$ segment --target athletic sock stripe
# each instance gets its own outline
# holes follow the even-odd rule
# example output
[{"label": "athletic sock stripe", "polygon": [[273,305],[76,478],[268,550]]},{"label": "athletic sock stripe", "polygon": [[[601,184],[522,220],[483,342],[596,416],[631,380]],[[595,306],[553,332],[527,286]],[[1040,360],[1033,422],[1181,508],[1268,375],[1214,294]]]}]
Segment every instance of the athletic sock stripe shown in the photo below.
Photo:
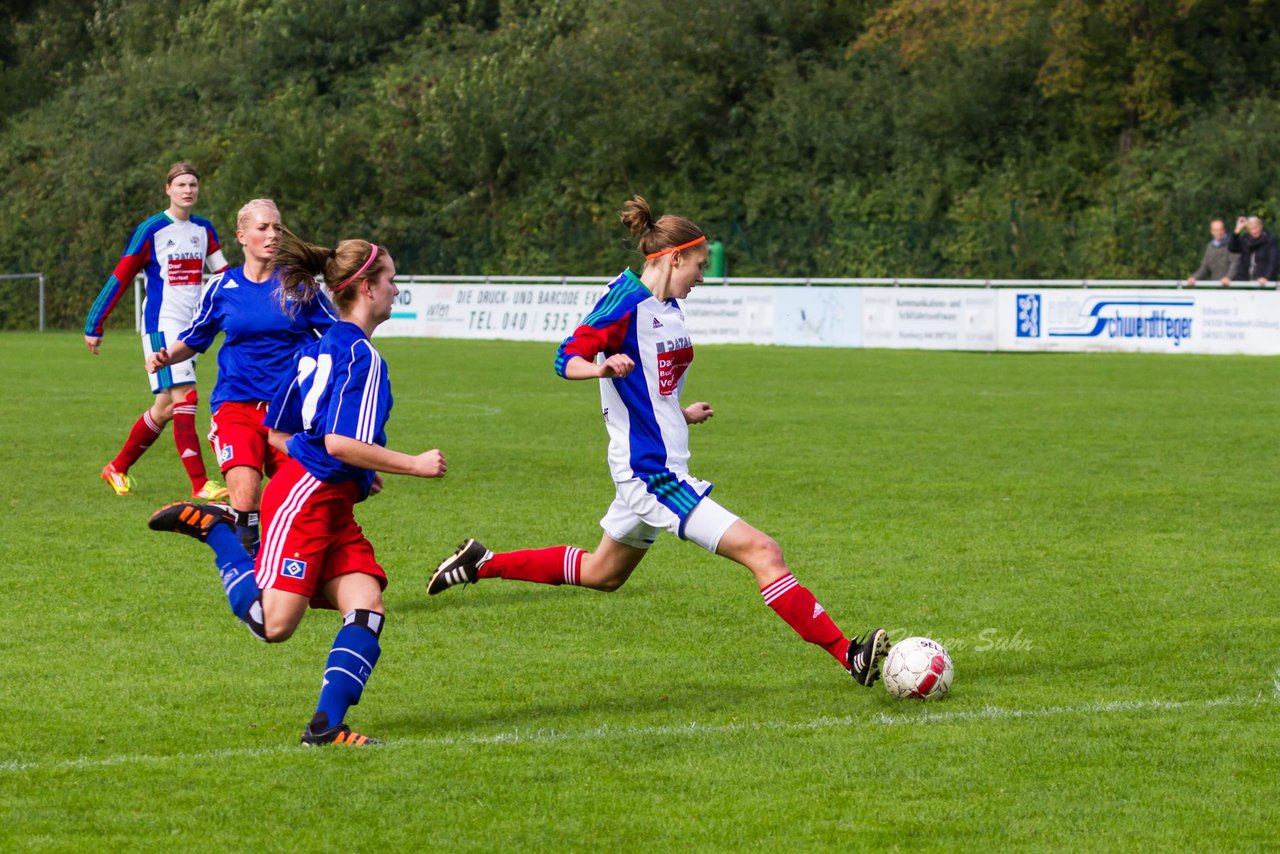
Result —
[{"label": "athletic sock stripe", "polygon": [[354,650],[347,648],[342,648],[334,647],[331,652],[344,652],[358,659],[372,670],[373,665],[363,656]]},{"label": "athletic sock stripe", "polygon": [[786,585],[791,582],[795,581],[794,576],[789,573],[771,583],[761,590],[762,595],[768,597],[775,589]]},{"label": "athletic sock stripe", "polygon": [[158,435],[162,431],[162,427],[156,424],[150,413],[150,409],[144,412],[143,419],[146,426]]},{"label": "athletic sock stripe", "polygon": [[242,572],[230,585],[225,587],[225,590],[228,595],[243,581],[247,578],[253,576],[254,572]]},{"label": "athletic sock stripe", "polygon": [[777,589],[768,595],[764,597],[765,603],[770,605],[785,595],[793,589],[798,586],[798,582],[793,579],[790,583],[783,587]]},{"label": "athletic sock stripe", "polygon": [[566,584],[573,585],[578,585],[579,581],[580,558],[583,550],[573,547],[566,548],[564,559],[564,580]]},{"label": "athletic sock stripe", "polygon": [[798,585],[798,582],[792,575],[788,575],[761,591],[766,604],[772,604],[772,603]]},{"label": "athletic sock stripe", "polygon": [[325,670],[325,676],[333,672],[344,674],[356,682],[362,687],[365,685],[365,681],[360,679],[358,676],[343,668],[339,667],[330,667]]}]

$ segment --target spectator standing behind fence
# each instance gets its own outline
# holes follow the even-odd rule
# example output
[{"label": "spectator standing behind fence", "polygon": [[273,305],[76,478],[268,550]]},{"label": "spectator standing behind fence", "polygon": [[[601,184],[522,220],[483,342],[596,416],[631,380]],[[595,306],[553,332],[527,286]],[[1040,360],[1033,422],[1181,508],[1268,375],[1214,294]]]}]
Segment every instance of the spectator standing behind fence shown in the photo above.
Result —
[{"label": "spectator standing behind fence", "polygon": [[1238,257],[1230,251],[1230,238],[1227,233],[1225,222],[1222,218],[1215,218],[1208,223],[1212,240],[1206,246],[1200,266],[1186,281],[1188,287],[1194,287],[1198,280],[1219,280],[1223,286],[1228,285]]},{"label": "spectator standing behind fence", "polygon": [[1225,285],[1229,280],[1244,281],[1255,281],[1261,285],[1270,285],[1275,279],[1280,255],[1275,238],[1265,229],[1263,221],[1258,216],[1242,217],[1237,218],[1236,231],[1229,241],[1229,252],[1240,254],[1231,276],[1222,280]]}]

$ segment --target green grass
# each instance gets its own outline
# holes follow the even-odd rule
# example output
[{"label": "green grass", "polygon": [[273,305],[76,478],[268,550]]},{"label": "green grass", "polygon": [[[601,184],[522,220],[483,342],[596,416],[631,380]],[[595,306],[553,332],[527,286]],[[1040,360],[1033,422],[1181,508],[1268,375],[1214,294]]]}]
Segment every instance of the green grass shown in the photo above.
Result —
[{"label": "green grass", "polygon": [[108,337],[103,357],[89,358],[77,335],[0,335],[0,444],[4,601],[0,648],[0,850],[623,850],[1237,850],[1273,846],[1280,760],[1277,401],[1277,359],[1098,355],[1016,355],[700,347],[685,398],[711,400],[718,415],[693,433],[694,472],[716,483],[719,501],[780,540],[794,571],[850,633],[877,624],[950,642],[957,670],[952,698],[936,705],[904,704],[854,686],[825,654],[801,642],[763,605],[745,570],[667,537],[618,594],[495,581],[428,600],[422,587],[431,567],[469,533],[500,549],[598,541],[597,521],[611,497],[595,388],[554,379],[548,345],[382,340],[397,400],[388,432],[395,449],[444,449],[451,469],[443,482],[396,479],[357,512],[391,577],[383,657],[352,722],[391,744],[372,751],[304,750],[295,742],[312,709],[336,618],[316,611],[286,645],[257,644],[230,616],[205,548],[145,529],[148,511],[186,491],[168,434],[134,469],[139,495],[118,500],[96,477],[147,400],[137,343],[125,333]]}]

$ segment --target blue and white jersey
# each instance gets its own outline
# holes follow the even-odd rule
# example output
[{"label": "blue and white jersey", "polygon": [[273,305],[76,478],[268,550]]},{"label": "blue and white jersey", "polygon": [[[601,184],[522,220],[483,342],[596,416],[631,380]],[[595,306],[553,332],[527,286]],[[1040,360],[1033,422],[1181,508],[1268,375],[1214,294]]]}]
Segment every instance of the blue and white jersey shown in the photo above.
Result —
[{"label": "blue and white jersey", "polygon": [[246,278],[242,267],[234,267],[211,279],[206,287],[197,316],[178,338],[197,352],[204,353],[220,331],[226,336],[218,354],[218,377],[211,396],[211,411],[215,412],[224,401],[258,402],[271,400],[283,381],[292,374],[295,354],[308,343],[319,339],[338,319],[332,304],[323,293],[302,304],[292,303],[297,312],[292,318],[279,301],[278,280],[275,276],[264,282],[255,282]]},{"label": "blue and white jersey", "polygon": [[267,428],[290,434],[296,434],[304,432],[306,428],[302,411],[304,391],[300,388],[299,379],[304,373],[310,374],[314,369],[321,339],[317,339],[301,347],[293,357],[287,379],[283,381],[269,402],[264,418],[264,424]]},{"label": "blue and white jersey", "polygon": [[[558,348],[555,370],[563,378],[568,360],[576,355],[591,361],[623,352],[632,358],[637,367],[624,379],[600,379],[601,404],[610,439],[608,458],[613,479],[618,482],[634,478],[643,479],[658,497],[671,490],[688,491],[689,431],[680,402],[680,394],[694,354],[681,306],[675,299],[659,301],[629,268],[616,278],[580,327]],[[694,502],[710,489],[700,481],[696,493],[685,497]]]},{"label": "blue and white jersey", "polygon": [[144,332],[152,333],[166,329],[174,330],[184,328],[196,314],[202,290],[204,268],[217,273],[227,267],[214,227],[208,220],[195,216],[186,221],[174,220],[164,211],[149,218],[136,228],[127,245],[124,254],[93,304],[86,320],[85,335],[102,336],[104,322],[138,273],[145,272]]},{"label": "blue and white jersey", "polygon": [[269,405],[265,424],[269,427],[294,434],[287,444],[289,453],[316,478],[327,483],[357,482],[363,499],[367,495],[374,476],[374,471],[346,464],[331,456],[325,448],[325,435],[335,434],[386,447],[385,428],[393,403],[386,366],[369,339],[359,327],[347,321],[338,321],[318,342],[298,354],[296,376],[282,387]]}]

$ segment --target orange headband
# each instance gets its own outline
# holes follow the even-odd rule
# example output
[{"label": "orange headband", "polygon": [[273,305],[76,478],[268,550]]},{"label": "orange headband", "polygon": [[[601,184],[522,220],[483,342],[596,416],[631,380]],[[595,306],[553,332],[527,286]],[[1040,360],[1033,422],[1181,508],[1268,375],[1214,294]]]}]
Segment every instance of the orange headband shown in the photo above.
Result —
[{"label": "orange headband", "polygon": [[706,242],[706,237],[704,235],[686,243],[668,248],[645,256],[646,260],[651,260],[666,254],[686,249],[701,243]]}]

